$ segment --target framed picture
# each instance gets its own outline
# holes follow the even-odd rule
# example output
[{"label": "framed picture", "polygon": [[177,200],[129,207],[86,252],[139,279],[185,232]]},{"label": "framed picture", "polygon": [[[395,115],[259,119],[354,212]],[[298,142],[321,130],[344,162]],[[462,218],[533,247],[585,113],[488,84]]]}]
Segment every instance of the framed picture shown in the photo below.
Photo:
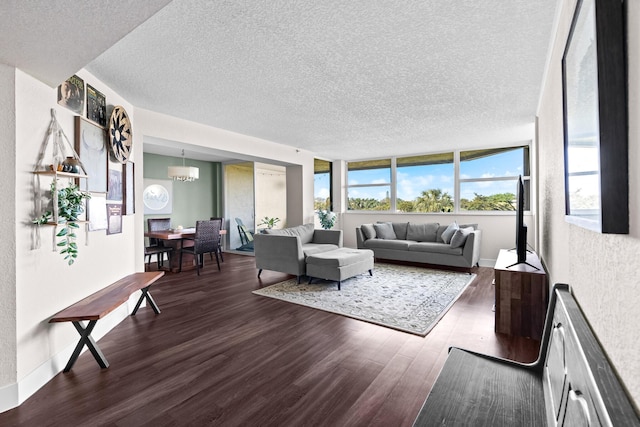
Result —
[{"label": "framed picture", "polygon": [[103,127],[106,126],[107,117],[106,116],[106,99],[104,95],[93,87],[87,83],[86,88],[87,96],[86,94],[87,104],[87,119],[92,121]]},{"label": "framed picture", "polygon": [[91,198],[88,200],[87,213],[89,224],[89,231],[105,230],[108,228],[107,213],[106,193],[91,193]]},{"label": "framed picture", "polygon": [[135,172],[134,162],[129,161],[124,164],[123,168],[124,176],[124,192],[123,215],[130,215],[135,214],[135,185],[134,170]]},{"label": "framed picture", "polygon": [[75,116],[75,149],[79,156],[82,164],[88,177],[86,180],[80,180],[84,191],[107,193],[107,177],[108,157],[107,136],[106,129],[96,125],[86,120],[79,116]]},{"label": "framed picture", "polygon": [[58,93],[57,100],[58,104],[63,106],[71,110],[78,115],[82,116],[85,96],[85,90],[84,81],[76,75],[74,75],[60,85],[58,87]]},{"label": "framed picture", "polygon": [[578,0],[562,62],[564,115],[565,191],[565,217],[568,222],[602,233],[627,234],[629,230],[628,205],[628,158],[626,65],[623,3],[598,0]]},{"label": "framed picture", "polygon": [[144,178],[144,190],[142,195],[144,206],[144,215],[155,214],[168,214],[172,213],[172,180],[166,180],[150,179]]},{"label": "framed picture", "polygon": [[108,176],[108,183],[107,200],[110,202],[115,202],[122,203],[123,197],[123,164],[117,162],[109,161]]},{"label": "framed picture", "polygon": [[107,234],[117,234],[122,232],[122,204],[117,204],[107,203],[106,207],[107,217],[108,221]]}]

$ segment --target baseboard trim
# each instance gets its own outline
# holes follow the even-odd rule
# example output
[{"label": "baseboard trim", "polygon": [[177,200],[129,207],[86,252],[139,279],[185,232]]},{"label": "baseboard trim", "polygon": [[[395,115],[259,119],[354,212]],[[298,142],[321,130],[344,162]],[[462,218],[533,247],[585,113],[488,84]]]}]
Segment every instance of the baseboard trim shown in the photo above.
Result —
[{"label": "baseboard trim", "polygon": [[[74,341],[58,353],[53,356],[38,367],[33,371],[15,383],[0,388],[0,413],[17,407],[23,403],[54,377],[64,369],[78,341]],[[129,316],[135,306],[139,297],[139,292],[136,292],[127,303],[123,304],[111,313],[97,323],[92,335],[93,339],[98,341],[121,322]],[[146,305],[146,301],[143,301],[142,307]],[[83,353],[88,349],[85,347],[82,352]],[[98,365],[96,363],[96,369],[100,369]],[[68,326],[73,328],[70,322]]]}]

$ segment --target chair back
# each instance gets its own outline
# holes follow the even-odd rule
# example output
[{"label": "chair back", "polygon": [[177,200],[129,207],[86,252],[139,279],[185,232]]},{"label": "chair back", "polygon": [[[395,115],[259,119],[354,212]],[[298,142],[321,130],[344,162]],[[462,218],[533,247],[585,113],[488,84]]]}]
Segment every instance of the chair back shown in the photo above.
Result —
[{"label": "chair back", "polygon": [[[147,223],[148,231],[158,231],[170,229],[171,225],[171,218],[148,218]],[[149,242],[150,246],[157,246],[162,243],[159,239],[153,238],[149,238]]]},{"label": "chair back", "polygon": [[225,228],[225,221],[224,217],[211,217],[210,220],[219,220],[221,224],[220,226],[220,230],[224,230]]},{"label": "chair back", "polygon": [[196,254],[215,252],[218,247],[220,239],[220,234],[221,220],[201,220],[196,222],[196,228],[194,242],[194,250]]}]

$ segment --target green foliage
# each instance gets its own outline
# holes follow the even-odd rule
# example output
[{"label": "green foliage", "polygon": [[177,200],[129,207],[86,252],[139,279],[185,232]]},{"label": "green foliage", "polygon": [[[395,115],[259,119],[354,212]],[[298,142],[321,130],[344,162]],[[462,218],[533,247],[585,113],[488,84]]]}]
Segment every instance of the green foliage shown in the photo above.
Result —
[{"label": "green foliage", "polygon": [[485,196],[474,193],[475,196],[473,200],[461,199],[461,209],[465,210],[488,211],[486,210],[501,211],[511,211],[515,210],[515,200],[516,196],[512,193],[503,193],[487,196]]},{"label": "green foliage", "polygon": [[318,210],[318,215],[320,223],[323,229],[330,229],[334,226],[336,219],[336,214],[328,210]]},{"label": "green foliage", "polygon": [[[421,195],[412,201],[398,199],[397,204],[397,211],[402,212],[452,212],[454,209],[454,201],[452,196],[445,192],[439,189],[431,189],[422,191]],[[470,200],[466,199],[461,199],[460,204],[460,210],[481,211],[502,211],[515,210],[515,195],[512,193],[504,193],[487,196],[484,196],[476,193],[474,199]],[[348,210],[379,211],[390,210],[390,202],[388,198],[382,200],[378,200],[371,198],[364,199],[360,198],[348,198]]]},{"label": "green foliage", "polygon": [[258,226],[265,225],[270,229],[274,227],[281,220],[277,217],[272,218],[265,216],[258,225]]},{"label": "green foliage", "polygon": [[[78,255],[78,247],[75,241],[77,236],[74,231],[80,227],[77,223],[78,218],[84,211],[84,201],[92,196],[87,192],[82,191],[75,185],[69,185],[68,187],[57,189],[55,179],[51,185],[51,189],[52,195],[57,193],[58,204],[58,212],[57,225],[61,227],[55,236],[60,238],[56,246],[63,249],[60,252],[69,265],[73,264]],[[48,223],[52,220],[53,215],[51,211],[47,211],[40,217],[31,221],[35,224],[40,225]]]}]

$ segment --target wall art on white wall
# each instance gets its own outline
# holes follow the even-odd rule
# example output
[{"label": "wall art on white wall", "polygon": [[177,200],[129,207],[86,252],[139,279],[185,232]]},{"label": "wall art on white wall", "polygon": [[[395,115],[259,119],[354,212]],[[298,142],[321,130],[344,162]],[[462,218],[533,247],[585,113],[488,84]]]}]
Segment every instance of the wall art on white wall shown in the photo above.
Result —
[{"label": "wall art on white wall", "polygon": [[144,181],[143,201],[144,205],[144,215],[155,214],[168,214],[172,213],[172,180],[162,180],[145,178]]},{"label": "wall art on white wall", "polygon": [[89,231],[105,230],[108,228],[107,213],[106,193],[91,193],[91,197],[88,201],[87,212],[89,223]]}]

